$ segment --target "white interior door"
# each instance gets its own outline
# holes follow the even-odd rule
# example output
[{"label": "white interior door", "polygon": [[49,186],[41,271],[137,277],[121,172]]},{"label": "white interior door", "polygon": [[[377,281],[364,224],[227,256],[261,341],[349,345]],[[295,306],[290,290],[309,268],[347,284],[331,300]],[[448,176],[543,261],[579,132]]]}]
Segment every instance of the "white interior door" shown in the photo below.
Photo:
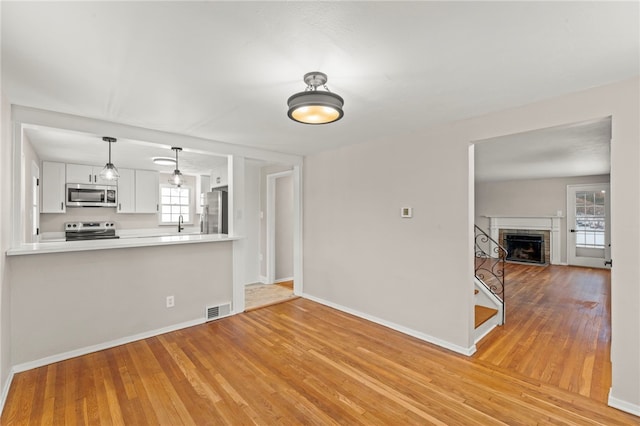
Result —
[{"label": "white interior door", "polygon": [[567,185],[567,235],[568,261],[569,265],[603,268],[610,268],[610,263],[605,264],[606,261],[610,261],[610,213],[609,184],[587,184],[583,185]]}]

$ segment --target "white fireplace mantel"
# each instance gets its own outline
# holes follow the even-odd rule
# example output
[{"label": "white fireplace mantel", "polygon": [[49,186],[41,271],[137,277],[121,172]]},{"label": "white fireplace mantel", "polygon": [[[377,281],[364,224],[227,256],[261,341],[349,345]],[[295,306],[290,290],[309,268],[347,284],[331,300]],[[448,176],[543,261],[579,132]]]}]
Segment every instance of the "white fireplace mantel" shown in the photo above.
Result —
[{"label": "white fireplace mantel", "polygon": [[499,229],[543,230],[550,231],[550,264],[560,264],[561,246],[560,227],[562,216],[488,216],[490,224],[490,236],[497,242],[499,238]]}]

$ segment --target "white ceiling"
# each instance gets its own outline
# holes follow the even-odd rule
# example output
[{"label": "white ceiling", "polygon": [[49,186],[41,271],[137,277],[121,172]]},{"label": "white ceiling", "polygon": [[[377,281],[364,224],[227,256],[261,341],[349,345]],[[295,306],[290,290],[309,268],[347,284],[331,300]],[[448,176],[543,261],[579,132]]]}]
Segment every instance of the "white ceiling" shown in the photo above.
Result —
[{"label": "white ceiling", "polygon": [[[41,160],[102,166],[107,162],[109,145],[102,139],[102,135],[94,135],[36,126],[32,126],[24,130],[34,149],[38,153]],[[175,151],[171,151],[171,146],[134,140],[120,139],[112,144],[112,162],[119,168],[125,168],[173,172],[175,166],[160,166],[152,162],[154,157],[166,157],[175,158]],[[182,173],[191,174],[210,174],[212,170],[224,169],[227,164],[227,157],[184,149],[179,153],[178,164]]]},{"label": "white ceiling", "polygon": [[478,141],[475,144],[475,181],[497,181],[519,179],[534,179],[577,176],[602,175],[610,173],[611,118],[607,118],[571,124]]},{"label": "white ceiling", "polygon": [[[433,125],[475,116],[629,78],[640,74],[639,2],[88,2],[3,2],[2,6],[2,90],[11,103],[287,153],[305,155],[346,145],[418,131]],[[315,69],[329,74],[328,88],[345,98],[345,116],[341,121],[325,126],[306,126],[287,119],[286,100],[292,94],[304,89],[303,74]]]}]

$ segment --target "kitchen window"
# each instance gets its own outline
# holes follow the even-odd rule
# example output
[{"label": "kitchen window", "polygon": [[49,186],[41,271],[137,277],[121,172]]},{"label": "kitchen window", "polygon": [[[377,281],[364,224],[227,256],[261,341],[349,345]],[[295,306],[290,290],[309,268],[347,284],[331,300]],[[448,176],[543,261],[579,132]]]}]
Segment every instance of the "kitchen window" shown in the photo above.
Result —
[{"label": "kitchen window", "polygon": [[166,186],[162,185],[160,189],[160,197],[161,201],[160,210],[160,224],[177,224],[180,216],[182,215],[184,223],[192,223],[190,204],[191,192],[191,188],[187,187],[182,187]]}]

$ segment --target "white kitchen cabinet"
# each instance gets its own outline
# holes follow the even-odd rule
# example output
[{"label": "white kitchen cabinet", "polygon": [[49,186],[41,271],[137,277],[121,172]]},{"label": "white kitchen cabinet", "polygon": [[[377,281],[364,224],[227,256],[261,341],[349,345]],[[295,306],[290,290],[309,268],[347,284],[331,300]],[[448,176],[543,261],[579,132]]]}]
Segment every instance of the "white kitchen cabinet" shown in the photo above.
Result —
[{"label": "white kitchen cabinet", "polygon": [[225,166],[218,169],[213,170],[211,175],[210,184],[211,188],[217,188],[229,185],[228,184],[228,168]]},{"label": "white kitchen cabinet", "polygon": [[119,213],[135,213],[135,170],[131,169],[121,169],[119,171],[120,176],[117,182],[118,191],[117,196],[118,205],[116,211]]},{"label": "white kitchen cabinet", "polygon": [[204,194],[211,190],[210,176],[204,175],[197,175],[196,178],[196,190],[195,194],[196,210],[196,214],[201,214],[203,209],[202,205],[204,198]]},{"label": "white kitchen cabinet", "polygon": [[42,201],[40,211],[42,213],[66,213],[65,196],[65,188],[66,168],[64,163],[50,162],[44,161],[42,165],[42,180],[41,184],[42,192]]},{"label": "white kitchen cabinet", "polygon": [[116,185],[117,181],[105,180],[101,179],[99,176],[104,166],[96,166],[73,164],[66,164],[66,183],[87,184]]},{"label": "white kitchen cabinet", "polygon": [[120,177],[118,180],[118,200],[117,213],[156,213],[158,210],[159,174],[155,171],[126,169],[119,169]]},{"label": "white kitchen cabinet", "polygon": [[135,170],[135,213],[156,213],[159,209],[159,203],[158,199],[159,193],[159,173],[155,171],[141,170]]}]

